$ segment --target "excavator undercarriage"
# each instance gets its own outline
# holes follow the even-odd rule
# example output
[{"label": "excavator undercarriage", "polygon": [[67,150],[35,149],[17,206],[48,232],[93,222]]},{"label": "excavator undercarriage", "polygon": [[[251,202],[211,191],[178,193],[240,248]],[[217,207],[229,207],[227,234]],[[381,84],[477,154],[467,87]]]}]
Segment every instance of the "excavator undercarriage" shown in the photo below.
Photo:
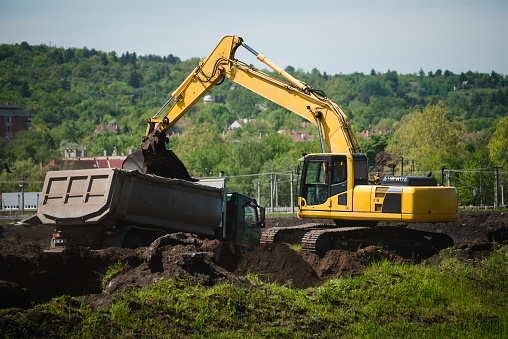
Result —
[{"label": "excavator undercarriage", "polygon": [[264,230],[261,236],[261,243],[283,243],[294,244],[301,243],[303,250],[315,253],[322,256],[331,250],[344,250],[353,251],[373,245],[382,247],[406,258],[426,258],[447,247],[453,246],[453,239],[445,234],[421,231],[404,227],[395,226],[353,227],[339,227],[329,224],[310,223],[297,226],[287,227],[275,227]]}]

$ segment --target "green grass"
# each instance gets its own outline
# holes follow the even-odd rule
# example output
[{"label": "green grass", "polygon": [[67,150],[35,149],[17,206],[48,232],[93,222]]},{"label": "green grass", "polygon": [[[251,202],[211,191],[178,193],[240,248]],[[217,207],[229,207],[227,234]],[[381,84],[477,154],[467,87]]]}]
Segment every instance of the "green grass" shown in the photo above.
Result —
[{"label": "green grass", "polygon": [[281,213],[277,212],[275,213],[266,213],[266,217],[294,217],[292,218],[297,217],[297,213]]},{"label": "green grass", "polygon": [[105,273],[101,274],[100,275],[100,281],[102,289],[106,288],[107,285],[113,276],[120,272],[124,267],[128,266],[128,262],[125,262],[119,261],[108,267]]},{"label": "green grass", "polygon": [[10,338],[43,336],[92,338],[103,337],[140,337],[157,338],[161,337],[224,338],[334,338],[338,337],[353,338],[497,338],[508,337],[508,245],[496,248],[487,259],[479,260],[461,259],[457,250],[442,252],[437,265],[418,265],[400,264],[384,261],[374,263],[360,276],[330,280],[320,287],[311,289],[295,289],[290,284],[282,285],[262,283],[255,275],[248,275],[251,286],[236,286],[225,283],[210,288],[180,280],[159,281],[147,288],[116,296],[113,305],[107,309],[95,310],[74,298],[64,296],[26,311],[9,309],[0,311],[0,337]]},{"label": "green grass", "polygon": [[285,244],[287,247],[293,250],[298,252],[302,252],[302,244],[300,243],[296,244]]}]

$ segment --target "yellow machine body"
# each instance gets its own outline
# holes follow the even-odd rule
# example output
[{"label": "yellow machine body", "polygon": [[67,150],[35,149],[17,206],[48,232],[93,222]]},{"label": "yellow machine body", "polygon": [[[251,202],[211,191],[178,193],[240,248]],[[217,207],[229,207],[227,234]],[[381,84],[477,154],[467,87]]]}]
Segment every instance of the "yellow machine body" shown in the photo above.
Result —
[{"label": "yellow machine body", "polygon": [[358,221],[390,221],[413,222],[444,222],[455,221],[457,217],[457,193],[456,188],[438,186],[434,178],[427,178],[409,177],[415,179],[413,183],[407,183],[405,177],[396,177],[391,185],[369,185],[367,180],[366,157],[361,154],[312,154],[305,157],[301,180],[298,216],[304,218],[316,218]]}]

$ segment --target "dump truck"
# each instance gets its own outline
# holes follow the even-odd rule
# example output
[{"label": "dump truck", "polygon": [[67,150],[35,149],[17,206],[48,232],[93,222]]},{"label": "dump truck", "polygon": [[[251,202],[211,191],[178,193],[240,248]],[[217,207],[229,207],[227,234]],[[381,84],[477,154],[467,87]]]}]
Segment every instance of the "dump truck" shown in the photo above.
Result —
[{"label": "dump truck", "polygon": [[108,168],[104,169],[53,171],[48,172],[45,180],[37,215],[43,224],[55,226],[55,230],[51,242],[50,251],[62,250],[68,246],[88,246],[95,249],[111,247],[121,247],[134,248],[148,245],[157,238],[165,234],[177,232],[193,233],[203,237],[229,240],[241,245],[254,246],[259,244],[261,230],[264,226],[264,208],[258,205],[255,199],[239,193],[226,193],[227,177],[217,178],[206,178],[195,182],[179,179],[166,178],[125,169]]}]

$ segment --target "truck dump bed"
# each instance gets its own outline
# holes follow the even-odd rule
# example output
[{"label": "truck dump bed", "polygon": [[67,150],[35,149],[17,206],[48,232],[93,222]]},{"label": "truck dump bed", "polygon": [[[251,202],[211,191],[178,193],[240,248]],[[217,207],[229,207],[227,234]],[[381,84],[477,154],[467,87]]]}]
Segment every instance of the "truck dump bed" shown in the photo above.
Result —
[{"label": "truck dump bed", "polygon": [[62,227],[74,225],[111,225],[120,221],[157,228],[170,232],[180,231],[212,236],[217,228],[221,226],[224,190],[179,179],[169,179],[140,173],[132,170],[110,169],[94,169],[90,170],[55,171],[47,173],[38,210],[38,216],[43,224]]}]

